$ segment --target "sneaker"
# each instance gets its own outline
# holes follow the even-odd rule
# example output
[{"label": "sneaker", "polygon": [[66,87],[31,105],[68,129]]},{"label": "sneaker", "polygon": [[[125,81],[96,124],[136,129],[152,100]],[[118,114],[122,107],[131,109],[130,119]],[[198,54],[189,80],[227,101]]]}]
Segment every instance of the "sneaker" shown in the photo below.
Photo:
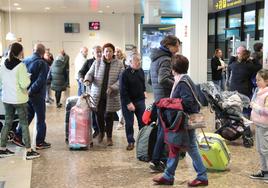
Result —
[{"label": "sneaker", "polygon": [[15,153],[7,149],[5,150],[0,150],[0,158],[2,158],[11,156],[15,155]]},{"label": "sneaker", "polygon": [[107,146],[113,146],[113,143],[112,138],[108,138],[107,136]]},{"label": "sneaker", "polygon": [[164,172],[166,166],[165,165],[162,161],[158,162],[149,162],[149,166],[151,170],[151,173],[159,173]]},{"label": "sneaker", "polygon": [[12,141],[12,143],[20,147],[24,147],[24,144],[21,139],[16,136],[15,135]]},{"label": "sneaker", "polygon": [[254,141],[252,137],[250,137],[244,136],[243,139],[243,143],[244,147],[249,148],[253,146],[254,145]]},{"label": "sneaker", "polygon": [[95,131],[93,134],[93,138],[96,138],[99,134],[99,132]]},{"label": "sneaker", "polygon": [[26,160],[31,160],[35,158],[39,158],[40,156],[41,155],[37,152],[33,150],[29,151],[27,151],[26,156]]},{"label": "sneaker", "polygon": [[265,172],[261,170],[257,172],[250,175],[249,177],[253,179],[255,179],[268,180],[268,172]]},{"label": "sneaker", "polygon": [[36,149],[38,150],[50,148],[51,146],[51,144],[44,141],[44,142],[36,145]]}]

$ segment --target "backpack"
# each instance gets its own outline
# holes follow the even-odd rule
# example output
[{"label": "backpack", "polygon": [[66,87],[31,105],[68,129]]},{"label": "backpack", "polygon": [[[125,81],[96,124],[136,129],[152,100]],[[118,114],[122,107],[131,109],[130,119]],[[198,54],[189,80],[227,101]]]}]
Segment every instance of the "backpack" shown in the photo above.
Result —
[{"label": "backpack", "polygon": [[157,137],[157,130],[158,130],[157,126],[155,122],[153,122],[148,126],[144,126],[139,132],[137,137],[136,150],[136,154],[138,160],[143,161],[147,162],[151,160],[153,152]]}]

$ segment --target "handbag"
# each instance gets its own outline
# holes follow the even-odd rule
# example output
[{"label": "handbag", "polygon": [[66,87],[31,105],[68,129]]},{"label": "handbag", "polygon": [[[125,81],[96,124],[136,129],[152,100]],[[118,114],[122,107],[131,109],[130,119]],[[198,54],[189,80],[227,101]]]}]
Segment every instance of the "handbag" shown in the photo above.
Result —
[{"label": "handbag", "polygon": [[[194,113],[189,115],[188,120],[189,118],[188,123],[188,129],[207,128],[206,127],[206,123],[204,115],[200,112],[196,113]],[[192,87],[188,81],[184,80],[181,80],[186,83],[191,90],[194,97],[200,107],[201,109],[202,107],[202,106],[195,93]]]}]

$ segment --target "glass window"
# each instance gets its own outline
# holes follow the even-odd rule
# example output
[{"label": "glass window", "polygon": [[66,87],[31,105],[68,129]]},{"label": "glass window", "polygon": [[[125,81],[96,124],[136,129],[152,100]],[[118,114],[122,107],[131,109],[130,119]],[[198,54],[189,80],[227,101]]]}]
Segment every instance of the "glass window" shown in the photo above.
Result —
[{"label": "glass window", "polygon": [[218,17],[217,29],[217,33],[218,35],[225,34],[225,17]]},{"label": "glass window", "polygon": [[264,9],[259,9],[258,25],[258,27],[259,30],[264,30]]},{"label": "glass window", "polygon": [[215,19],[209,19],[209,35],[215,35]]},{"label": "glass window", "polygon": [[240,27],[241,25],[241,14],[240,13],[238,14],[233,14],[229,16],[229,27],[231,28],[236,27]]},{"label": "glass window", "polygon": [[245,30],[244,28],[245,34],[245,35],[249,34],[251,36],[249,37],[254,37],[255,35],[255,10],[250,11],[246,12],[244,14],[244,22]]}]

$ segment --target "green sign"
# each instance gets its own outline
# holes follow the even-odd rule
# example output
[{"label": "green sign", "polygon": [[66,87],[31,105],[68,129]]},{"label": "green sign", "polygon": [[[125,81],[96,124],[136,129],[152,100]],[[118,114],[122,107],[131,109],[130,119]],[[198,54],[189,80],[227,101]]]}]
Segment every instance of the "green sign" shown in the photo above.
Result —
[{"label": "green sign", "polygon": [[228,9],[244,4],[244,0],[213,0],[213,6],[216,11],[225,10],[223,9]]}]

